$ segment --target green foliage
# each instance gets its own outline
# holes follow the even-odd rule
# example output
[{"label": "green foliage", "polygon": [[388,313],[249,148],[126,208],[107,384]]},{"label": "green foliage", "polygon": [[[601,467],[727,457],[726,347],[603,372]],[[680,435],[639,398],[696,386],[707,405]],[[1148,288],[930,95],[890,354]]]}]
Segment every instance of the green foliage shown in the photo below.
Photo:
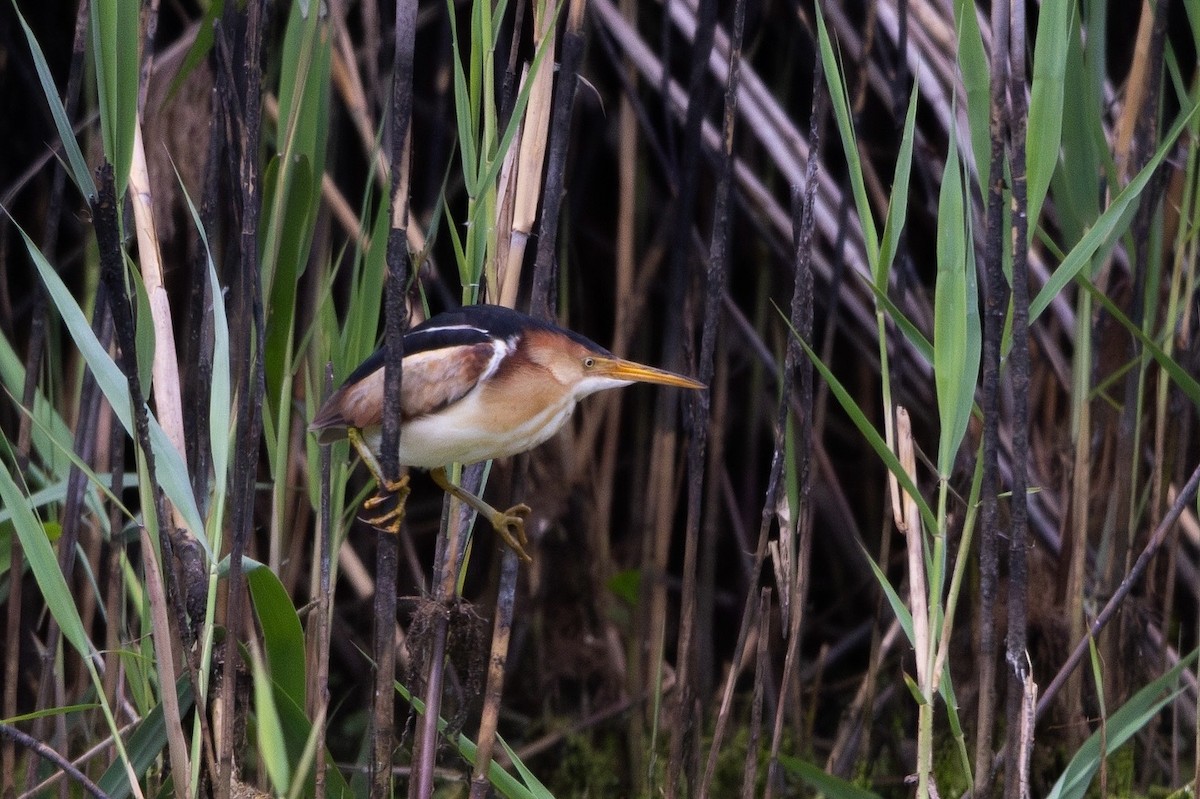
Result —
[{"label": "green foliage", "polygon": [[1069,253],[1035,297],[1031,299],[1029,312],[1030,324],[1033,324],[1053,299],[1060,294],[1073,279],[1092,263],[1092,258],[1102,247],[1106,247],[1126,233],[1136,207],[1135,203],[1194,115],[1198,106],[1194,106],[1180,116],[1165,136],[1150,160],[1120,192],[1094,222],[1086,233]]},{"label": "green foliage", "polygon": [[68,158],[69,174],[86,199],[96,196],[95,184],[54,83],[54,81],[42,50],[15,2],[12,0],[14,9],[21,24],[34,59],[42,91],[52,114],[62,145]]},{"label": "green foliage", "polygon": [[[121,423],[129,435],[134,435],[133,409],[127,382],[120,369],[101,345],[78,304],[57,274],[25,232],[18,228],[26,244],[26,249],[38,271],[55,307]],[[189,481],[189,476],[179,453],[167,439],[165,433],[151,415],[150,422],[150,440],[155,452],[159,485],[181,513],[202,544],[206,543],[201,533],[204,529]]]},{"label": "green foliage", "polygon": [[[261,147],[259,277],[263,286],[265,396],[263,441],[234,441],[236,350],[249,331],[230,330],[223,279],[234,267],[221,261],[237,232],[203,230],[198,238],[211,301],[198,318],[175,321],[210,326],[207,441],[211,471],[193,476],[152,416],[156,484],[150,484],[143,452],[124,481],[141,499],[109,495],[111,476],[73,452],[81,370],[92,371],[119,424],[132,433],[133,411],[125,378],[88,319],[95,303],[95,250],[86,234],[62,235],[82,255],[46,258],[43,247],[16,225],[31,263],[30,280],[45,288],[54,321],[31,406],[31,466],[18,474],[13,434],[0,430],[0,591],[24,578],[46,605],[28,629],[42,629],[46,615],[63,627],[53,676],[68,694],[81,684],[85,696],[66,695],[61,707],[40,707],[20,721],[71,713],[93,738],[102,714],[105,728],[122,746],[95,662],[108,655],[97,631],[113,632],[121,702],[138,718],[115,760],[92,768],[112,797],[196,790],[201,759],[199,721],[191,721],[192,773],[174,772],[163,784],[170,731],[181,725],[163,707],[163,673],[148,633],[157,599],[140,579],[137,557],[117,549],[170,521],[155,519],[152,498],[159,489],[199,539],[208,560],[208,604],[199,634],[197,689],[210,692],[218,628],[218,597],[225,592],[217,559],[226,552],[227,492],[233,447],[260,447],[254,539],[271,567],[245,560],[254,618],[242,620],[256,639],[242,654],[253,678],[248,741],[237,755],[260,786],[269,785],[276,796],[310,796],[318,757],[328,768],[328,794],[349,795],[348,784],[332,755],[318,747],[321,724],[330,724],[332,746],[341,760],[365,761],[366,721],[360,706],[338,706],[360,687],[333,684],[332,718],[312,718],[313,642],[306,637],[298,609],[313,601],[300,576],[310,568],[310,507],[319,509],[319,448],[299,427],[312,417],[323,391],[325,363],[332,362],[336,383],[377,346],[392,205],[369,146],[348,155],[343,116],[352,110],[338,70],[350,70],[379,59],[356,39],[371,20],[347,22],[312,1],[283,4],[267,40],[268,92],[278,97],[278,123],[268,123]],[[973,697],[980,687],[957,655],[974,636],[964,619],[955,619],[958,599],[976,614],[973,539],[981,499],[980,451],[975,447],[981,325],[978,227],[990,181],[1011,180],[1011,165],[990,176],[989,63],[979,4],[955,1],[952,40],[949,19],[939,39],[947,68],[916,48],[931,45],[914,36],[908,61],[922,69],[884,97],[877,65],[854,50],[843,21],[818,4],[805,47],[821,58],[841,155],[822,165],[817,218],[832,219],[841,203],[852,210],[833,235],[818,224],[816,339],[804,348],[835,401],[828,413],[819,395],[815,435],[821,441],[821,525],[846,512],[848,549],[862,553],[886,602],[879,603],[912,644],[926,625],[925,651],[891,650],[879,673],[899,687],[889,739],[930,743],[938,730],[931,776],[943,796],[963,792],[972,774],[964,726],[974,729],[973,709],[959,707],[955,691]],[[1180,463],[1166,460],[1152,434],[1172,443],[1168,425],[1180,396],[1200,408],[1200,384],[1189,363],[1181,322],[1195,302],[1197,142],[1190,55],[1168,52],[1162,106],[1183,109],[1152,144],[1152,159],[1122,187],[1128,153],[1115,153],[1113,119],[1120,110],[1106,89],[1118,76],[1109,44],[1117,11],[1104,0],[1047,0],[1037,8],[1026,123],[1029,247],[1050,273],[1029,308],[1039,347],[1056,347],[1040,389],[1063,399],[1048,408],[1070,409],[1070,433],[1049,432],[1040,452],[1057,452],[1078,436],[1087,444],[1106,433],[1080,430],[1091,405],[1118,399],[1121,380],[1137,380],[1135,450],[1138,461],[1115,467],[1134,473],[1130,518],[1114,523],[1140,531],[1152,493]],[[642,408],[612,413],[600,434],[586,418],[574,432],[600,441],[624,425],[619,448],[568,453],[579,468],[559,510],[546,501],[546,555],[539,554],[535,585],[551,585],[566,541],[571,557],[587,560],[588,584],[580,588],[579,638],[603,639],[617,665],[575,676],[548,675],[541,664],[511,663],[510,685],[536,685],[535,697],[511,696],[504,723],[560,712],[578,690],[581,706],[615,692],[637,703],[618,721],[567,737],[556,773],[546,757],[516,764],[508,772],[493,763],[488,773],[498,795],[544,797],[665,792],[673,738],[680,733],[669,712],[679,531],[670,531],[676,498],[647,497],[646,482],[655,482],[665,427]],[[528,74],[507,99],[502,93],[514,3],[439,4],[421,9],[422,86],[411,144],[415,181],[434,185],[411,223],[427,236],[416,290],[447,283],[450,297],[494,299],[505,169],[520,142],[534,75],[552,67],[551,35],[531,47],[523,23],[512,49],[515,81],[528,58]],[[610,228],[615,202],[630,210],[632,289],[616,300],[614,341],[631,352],[656,353],[665,297],[679,300],[652,268],[671,247],[660,231],[675,198],[677,131],[654,130],[662,120],[652,112],[635,136],[617,122],[626,111],[609,91],[611,65],[586,64],[579,96],[598,96],[606,130],[602,135],[586,129],[597,111],[581,103],[571,130],[571,161],[623,165],[624,154],[597,150],[619,139],[636,161],[634,200],[617,196],[605,179],[590,185],[568,176],[572,235],[562,239],[563,264],[615,260],[609,250],[627,251]],[[724,330],[713,408],[712,449],[726,448],[727,463],[711,465],[711,481],[718,484],[700,527],[724,532],[784,517],[779,509],[747,506],[765,494],[759,480],[773,454],[760,443],[771,437],[772,397],[756,375],[742,387],[742,371],[769,373],[776,319],[769,301],[787,295],[792,264],[772,251],[786,249],[787,230],[740,244],[737,276],[724,299],[730,314],[745,306],[745,285],[753,285],[754,314],[736,336]],[[54,82],[62,63],[47,57],[18,9],[36,76],[61,146],[62,166],[81,194],[96,194],[86,152],[110,158],[122,187],[132,164],[142,34],[139,5],[128,0],[96,0],[91,6],[85,74],[96,81],[72,120]],[[799,174],[765,162],[758,129],[773,128],[772,114],[803,116],[780,98],[793,98],[797,58],[770,49],[780,40],[766,24],[759,44],[742,54],[757,81],[749,84],[742,102],[780,100],[775,106],[746,105],[734,139],[741,205],[731,220],[710,220],[705,206],[695,220],[702,234],[710,224],[732,221],[737,234],[773,225],[774,215],[759,203],[781,193],[777,174]],[[1143,688],[1105,722],[1106,741],[1094,735],[1075,753],[1051,795],[1085,797],[1106,757],[1110,791],[1128,790],[1144,766],[1131,753],[1131,736],[1148,729],[1175,694],[1182,664]],[[797,717],[810,707],[785,716],[781,763],[792,782],[829,796],[862,799],[911,765],[894,752],[863,754],[848,773],[868,774],[875,786],[850,782],[825,774],[820,738],[796,740]],[[872,551],[873,538],[886,523],[877,476],[887,473],[917,503],[928,613],[914,619],[904,587],[918,575],[898,573],[894,549],[885,557]],[[68,581],[55,553],[72,465],[83,470],[83,514],[96,517],[101,549],[114,552],[110,573],[102,573],[90,559]],[[716,575],[704,599],[724,613],[767,580],[724,566],[727,553],[754,551],[754,540],[719,538],[707,555]],[[800,671],[837,624],[866,605],[838,591],[809,594]],[[610,315],[608,275],[559,275],[560,303],[601,328]],[[150,366],[157,345],[132,243],[125,258],[137,325],[136,357],[144,389],[153,399]],[[548,632],[569,599],[554,591],[531,591],[518,623],[532,645],[513,649],[544,655]],[[1125,303],[1118,271],[1133,233],[1150,238],[1151,265],[1140,317]],[[749,725],[737,719],[719,746],[713,796],[736,795],[744,768]],[[346,539],[358,503],[345,487],[350,468],[345,444],[333,448],[330,498],[335,553]],[[25,393],[24,331],[0,337],[0,380],[9,408]],[[1134,215],[1156,185],[1155,176],[1187,162],[1182,189],[1170,180],[1169,208],[1145,233],[1132,230]],[[911,406],[921,467],[908,475],[896,455],[895,395]],[[790,520],[799,505],[802,453],[796,420],[788,418],[783,457]],[[714,676],[749,667],[750,652],[730,652],[734,630],[717,630],[703,665]],[[589,22],[590,59],[616,42],[618,32],[639,35],[654,8],[623,22],[631,31],[608,25],[599,11]],[[193,73],[212,49],[214,22],[222,18],[222,0],[209,4],[179,75]],[[860,677],[858,664],[798,700],[833,718],[849,681]],[[688,60],[677,51],[669,74],[637,81],[635,97],[673,86],[676,94],[663,102],[668,123],[679,99]],[[357,231],[327,223],[322,190],[357,193]],[[1108,330],[1134,343],[1140,356],[1108,375]],[[474,762],[475,742],[457,733],[444,755],[457,769]],[[1056,496],[1039,524],[1062,529],[1075,497]],[[372,620],[345,614],[342,646],[359,644]],[[814,586],[827,587],[828,537],[817,537]],[[766,643],[772,663],[783,663],[791,643],[774,631]],[[183,715],[191,714],[193,684],[182,678],[174,688]],[[384,80],[353,99],[377,113]],[[1103,716],[1107,694],[1098,653],[1093,677]],[[653,47],[622,52],[620,66],[644,63]],[[84,118],[98,119],[101,141],[84,146]],[[682,468],[662,482],[678,495],[688,494]],[[594,518],[622,519],[611,531],[586,528]],[[749,671],[734,686],[734,706],[743,706]],[[1200,29],[1197,3],[1184,4],[1195,37]],[[790,67],[773,76],[761,68],[775,57]],[[370,595],[370,580],[356,573],[352,589]],[[24,574],[12,574],[12,552],[24,553]],[[850,265],[838,280],[823,258]],[[427,548],[420,527],[412,551],[423,559]],[[201,232],[200,215],[184,190],[193,226]],[[911,667],[915,655],[932,684],[923,684]],[[459,588],[484,581],[461,569]],[[879,125],[880,109],[891,104],[896,118]],[[110,529],[109,509],[114,507],[125,528]],[[1039,747],[1058,730],[1037,729]],[[687,319],[686,331],[713,321]],[[760,738],[760,767],[765,766],[766,742]],[[1006,264],[1014,243],[1003,236]],[[552,23],[567,3],[551,6]],[[635,753],[629,740],[649,742]],[[595,692],[593,680],[603,680],[604,692]]]},{"label": "green foliage", "polygon": [[[133,773],[140,777],[144,776],[165,750],[167,745],[165,716],[163,706],[157,703],[136,726],[126,745]],[[110,766],[97,783],[111,799],[125,799],[133,793],[129,777],[130,770],[125,768],[123,762],[117,761]],[[181,713],[189,712],[194,701],[190,683],[186,678],[181,678],[175,686]]]},{"label": "green foliage", "polygon": [[97,82],[100,117],[105,156],[113,164],[118,197],[124,194],[132,160],[137,112],[140,60],[140,4],[132,0],[97,0],[91,3],[91,42]]},{"label": "green foliage", "polygon": [[978,378],[982,338],[971,231],[966,215],[967,200],[965,179],[960,171],[956,145],[951,142],[939,199],[937,260],[938,264],[934,303],[934,350],[933,361],[941,426],[937,460],[938,473],[943,480],[948,479],[957,452],[965,434],[974,403],[974,392]]},{"label": "green foliage", "polygon": [[1165,673],[1139,690],[1119,709],[1106,720],[1105,729],[1094,732],[1075,755],[1048,795],[1048,799],[1082,799],[1099,768],[1101,759],[1115,752],[1154,719],[1158,712],[1178,694],[1177,684],[1183,670],[1196,662],[1198,651],[1194,650]]},{"label": "green foliage", "polygon": [[1066,83],[1066,63],[1072,42],[1069,32],[1074,26],[1076,4],[1067,0],[1051,0],[1041,6],[1034,53],[1029,118],[1026,134],[1027,201],[1028,237],[1032,241],[1045,197],[1058,162],[1064,117],[1062,113]]},{"label": "green foliage", "polygon": [[780,761],[787,769],[799,777],[812,788],[833,799],[879,799],[879,795],[875,793],[858,787],[851,783],[825,773],[822,769],[802,759],[785,756],[781,756]]}]

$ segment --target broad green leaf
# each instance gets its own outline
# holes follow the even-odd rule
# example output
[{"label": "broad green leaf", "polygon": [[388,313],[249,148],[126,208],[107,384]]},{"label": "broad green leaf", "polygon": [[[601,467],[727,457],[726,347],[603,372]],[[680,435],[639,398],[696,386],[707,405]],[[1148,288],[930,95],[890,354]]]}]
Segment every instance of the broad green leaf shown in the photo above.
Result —
[{"label": "broad green leaf", "polygon": [[1064,99],[1061,113],[1072,122],[1062,129],[1061,142],[1062,157],[1052,179],[1055,212],[1062,232],[1062,245],[1068,249],[1076,244],[1100,213],[1101,183],[1103,179],[1101,153],[1106,146],[1101,118],[1103,104],[1098,93],[1103,77],[1094,75],[1098,69],[1103,70],[1103,59],[1097,59],[1094,49],[1097,45],[1094,32],[1090,30],[1086,33],[1087,49],[1082,45],[1084,36],[1078,16],[1071,15],[1072,26],[1067,36],[1067,61],[1064,77]]},{"label": "broad green leaf", "polygon": [[990,161],[990,72],[977,17],[977,5],[970,0],[955,0],[954,5],[958,43],[957,58],[965,92],[970,138],[978,179],[978,186],[982,196],[987,197],[989,183]]},{"label": "broad green leaf", "polygon": [[940,192],[937,226],[937,273],[934,306],[934,365],[937,400],[941,427],[937,463],[938,472],[944,478],[948,477],[971,415],[979,366],[981,345],[977,294],[974,290],[974,266],[968,256],[972,246],[970,230],[966,217],[965,183],[960,171],[957,146],[952,134]]},{"label": "broad green leaf", "polygon": [[476,181],[479,169],[479,154],[477,148],[477,124],[475,115],[472,109],[471,94],[462,64],[462,55],[460,51],[456,9],[452,0],[447,0],[447,9],[451,25],[455,112],[458,129],[459,147],[462,158],[462,174],[468,195],[477,196],[479,187]]},{"label": "broad green leaf", "polygon": [[[307,716],[304,707],[294,703],[291,698],[276,685],[274,696],[275,707],[281,722],[285,745],[291,763],[304,763],[304,754],[314,732],[312,721]],[[331,798],[342,797],[351,797],[355,795],[333,759],[326,750],[324,754],[326,765],[326,795]],[[304,777],[310,796],[314,779],[311,767]],[[294,779],[299,779],[300,775],[294,775]]]},{"label": "broad green leaf", "polygon": [[132,160],[134,133],[137,117],[140,59],[140,20],[141,4],[133,0],[92,0],[91,13],[92,50],[95,66],[102,134],[105,156],[113,166],[118,198],[124,194]]},{"label": "broad green leaf", "polygon": [[174,97],[180,87],[195,68],[206,60],[213,46],[215,25],[224,12],[224,0],[210,0],[196,28],[196,35],[171,83],[167,94],[168,98]]},{"label": "broad green leaf", "polygon": [[335,382],[341,382],[355,366],[373,352],[379,339],[384,293],[381,289],[385,284],[387,264],[387,244],[390,227],[390,203],[385,196],[380,201],[367,242],[367,250],[359,254],[356,264],[360,272],[352,283],[353,291],[349,305],[353,310],[343,322],[339,356],[335,358]]},{"label": "broad green leaf", "polygon": [[[167,746],[166,726],[163,707],[161,703],[153,708],[137,725],[126,746],[134,773],[143,776],[165,751]],[[112,799],[127,799],[131,794],[128,774],[122,763],[114,761],[96,783]],[[185,715],[191,709],[194,700],[190,680],[185,676],[177,680],[175,687],[180,713]]]},{"label": "broad green leaf", "polygon": [[[263,291],[269,299],[265,364],[268,400],[274,405],[281,394],[288,393],[287,380],[291,373],[297,284],[306,267],[312,245],[328,139],[331,54],[329,28],[319,14],[304,14],[302,2],[292,4],[283,42],[279,92],[279,126],[276,144],[278,154],[267,170],[264,196]],[[286,435],[286,431],[270,429],[283,423],[279,416],[286,410],[273,406],[268,413],[268,433]]]},{"label": "broad green leaf", "polygon": [[252,649],[250,660],[252,669],[254,694],[254,717],[260,761],[268,775],[277,796],[286,794],[291,783],[291,769],[281,721],[276,707],[271,677],[257,651]]},{"label": "broad green leaf", "polygon": [[1026,154],[1028,241],[1032,241],[1045,197],[1058,161],[1062,130],[1067,57],[1070,45],[1069,38],[1075,6],[1073,0],[1044,0],[1039,11],[1026,136]]},{"label": "broad green leaf", "polygon": [[282,159],[274,159],[268,169],[266,205],[272,217],[268,226],[274,233],[270,236],[274,279],[270,286],[270,299],[266,319],[267,330],[264,363],[266,383],[266,413],[264,429],[268,437],[268,452],[272,457],[272,473],[275,471],[273,438],[278,432],[277,427],[290,407],[278,407],[282,402],[290,402],[290,390],[298,282],[307,262],[312,239],[315,216],[314,198],[319,199],[319,189],[314,190],[313,176],[306,156],[296,156],[286,179],[282,175]]},{"label": "broad green leaf", "polygon": [[277,576],[267,566],[247,558],[243,558],[243,567],[263,635],[263,640],[272,681],[299,707],[306,706],[306,650],[302,626],[289,595]]},{"label": "broad green leaf", "polygon": [[154,354],[157,344],[154,322],[148,294],[144,282],[136,265],[125,252],[126,284],[130,286],[134,294],[135,306],[135,342],[139,381],[143,391],[147,396],[152,392],[152,385]]}]

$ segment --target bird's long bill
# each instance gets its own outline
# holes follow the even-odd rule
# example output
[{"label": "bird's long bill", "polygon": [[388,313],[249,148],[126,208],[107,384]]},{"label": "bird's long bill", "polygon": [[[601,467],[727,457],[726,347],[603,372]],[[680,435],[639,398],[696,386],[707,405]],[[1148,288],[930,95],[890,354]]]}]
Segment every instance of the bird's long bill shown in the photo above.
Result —
[{"label": "bird's long bill", "polygon": [[702,389],[706,387],[703,383],[675,373],[617,358],[610,359],[597,359],[600,373],[607,377],[634,382],[644,382],[693,389]]}]

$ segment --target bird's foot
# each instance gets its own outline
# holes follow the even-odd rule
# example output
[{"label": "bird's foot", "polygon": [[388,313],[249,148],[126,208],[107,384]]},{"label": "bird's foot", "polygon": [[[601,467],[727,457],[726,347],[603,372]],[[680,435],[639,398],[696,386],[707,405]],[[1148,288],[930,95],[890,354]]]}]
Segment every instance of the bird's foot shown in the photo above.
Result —
[{"label": "bird's foot", "polygon": [[[382,481],[378,492],[363,503],[364,511],[372,512],[379,508],[385,508],[378,515],[361,517],[363,521],[379,530],[397,534],[404,519],[407,499],[410,492],[409,475],[405,474],[400,479],[393,481]],[[390,504],[391,508],[385,507]]]},{"label": "bird's foot", "polygon": [[488,518],[494,530],[517,555],[520,559],[528,563],[532,563],[532,557],[527,553],[525,548],[529,542],[524,529],[525,520],[531,512],[531,508],[524,504],[518,504],[502,512],[496,511]]}]

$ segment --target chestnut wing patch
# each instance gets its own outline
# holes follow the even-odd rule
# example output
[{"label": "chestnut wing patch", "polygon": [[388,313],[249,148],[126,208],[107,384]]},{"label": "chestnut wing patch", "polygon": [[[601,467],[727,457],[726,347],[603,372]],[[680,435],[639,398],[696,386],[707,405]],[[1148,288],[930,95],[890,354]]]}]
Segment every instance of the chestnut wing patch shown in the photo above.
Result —
[{"label": "chestnut wing patch", "polygon": [[[401,412],[404,421],[436,412],[457,401],[473,389],[492,363],[495,345],[491,340],[481,342],[452,345],[406,353],[403,363]],[[368,371],[360,370],[332,395],[309,428],[320,432],[319,439],[323,444],[343,437],[345,429],[351,427],[362,429],[381,425],[384,407],[384,366],[381,358],[375,360],[375,369]]]}]

